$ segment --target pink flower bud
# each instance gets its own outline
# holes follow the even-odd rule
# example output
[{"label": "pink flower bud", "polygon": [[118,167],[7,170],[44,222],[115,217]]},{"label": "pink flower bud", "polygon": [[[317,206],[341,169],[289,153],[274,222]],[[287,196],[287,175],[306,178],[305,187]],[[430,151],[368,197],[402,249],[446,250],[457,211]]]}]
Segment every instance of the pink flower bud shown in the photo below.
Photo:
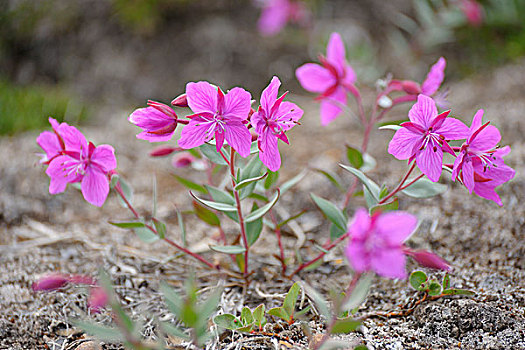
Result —
[{"label": "pink flower bud", "polygon": [[148,106],[152,107],[165,114],[166,115],[171,117],[175,119],[176,121],[177,117],[177,116],[174,110],[170,107],[162,103],[150,100],[148,100]]},{"label": "pink flower bud", "polygon": [[420,265],[424,267],[442,270],[447,271],[451,271],[452,269],[449,263],[445,260],[434,253],[426,250],[414,250],[406,249],[405,254],[410,256]]},{"label": "pink flower bud", "polygon": [[93,285],[97,283],[96,282],[92,277],[83,275],[71,275],[69,278],[69,282],[75,284]]},{"label": "pink flower bud", "polygon": [[152,157],[161,157],[166,156],[178,151],[182,150],[182,148],[178,147],[162,146],[161,147],[155,148],[155,149],[151,151],[149,155]]},{"label": "pink flower bud", "polygon": [[53,275],[48,275],[41,278],[36,282],[33,283],[32,286],[33,291],[37,292],[38,291],[51,291],[59,289],[65,286],[69,281],[68,275],[58,274],[51,274]]},{"label": "pink flower bud", "polygon": [[185,152],[183,152],[175,155],[172,160],[172,165],[176,168],[183,168],[191,166],[192,164],[196,159],[196,158],[189,153]]},{"label": "pink flower bud", "polygon": [[171,104],[177,107],[188,107],[187,97],[185,93],[180,95],[179,96],[172,100]]},{"label": "pink flower bud", "polygon": [[401,82],[401,86],[403,90],[404,91],[408,94],[412,95],[416,95],[420,93],[421,93],[421,88],[419,84],[413,81],[407,80]]},{"label": "pink flower bud", "polygon": [[109,297],[104,289],[100,287],[96,286],[96,287],[91,288],[88,302],[88,306],[91,312],[95,313],[99,313],[103,307],[104,308],[108,303],[109,299]]}]

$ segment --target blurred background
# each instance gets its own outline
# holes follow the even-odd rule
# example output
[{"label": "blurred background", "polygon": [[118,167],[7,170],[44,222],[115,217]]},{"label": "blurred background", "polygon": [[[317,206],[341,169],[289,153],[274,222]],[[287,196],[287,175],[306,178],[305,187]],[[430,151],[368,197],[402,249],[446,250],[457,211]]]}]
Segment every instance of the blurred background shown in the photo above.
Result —
[{"label": "blurred background", "polygon": [[[401,78],[417,79],[423,77],[429,66],[441,56],[448,58],[447,81],[456,80],[474,73],[481,73],[525,55],[525,0],[254,0],[1,0],[0,8],[0,134],[14,135],[25,130],[45,128],[49,116],[72,123],[87,122],[110,117],[100,113],[106,107],[133,108],[144,105],[148,98],[168,102],[183,91],[187,81],[207,80],[225,87],[243,86],[257,96],[274,74],[278,75],[287,89],[297,93],[304,93],[294,76],[294,70],[304,62],[317,60],[318,53],[323,52],[330,33],[338,30],[347,45],[347,57],[357,73],[359,84],[373,86],[375,81],[389,73]],[[266,12],[270,18],[284,17],[271,33],[261,30],[260,16]],[[286,6],[288,13],[278,13]]]}]

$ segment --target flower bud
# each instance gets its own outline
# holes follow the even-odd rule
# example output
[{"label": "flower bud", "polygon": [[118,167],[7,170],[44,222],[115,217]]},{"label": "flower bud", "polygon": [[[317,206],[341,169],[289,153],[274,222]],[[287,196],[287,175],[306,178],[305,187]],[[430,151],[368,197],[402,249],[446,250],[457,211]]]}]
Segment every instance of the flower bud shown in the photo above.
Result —
[{"label": "flower bud", "polygon": [[172,165],[176,168],[185,168],[191,166],[192,164],[196,159],[194,156],[189,153],[185,152],[181,153],[179,153],[174,156],[172,160]]},{"label": "flower bud", "polygon": [[96,282],[92,277],[83,275],[73,275],[69,277],[69,282],[75,284],[93,285],[97,283]]},{"label": "flower bud", "polygon": [[41,278],[36,282],[33,283],[32,286],[33,291],[37,292],[38,291],[51,291],[59,289],[65,286],[69,281],[68,275],[58,274],[51,274],[53,275],[48,275]]},{"label": "flower bud", "polygon": [[91,312],[95,313],[99,313],[103,307],[104,308],[108,303],[109,299],[109,297],[104,289],[98,286],[91,288],[90,293],[90,295],[88,301],[88,306]]},{"label": "flower bud", "polygon": [[420,265],[424,267],[442,270],[447,271],[451,271],[452,269],[449,263],[445,260],[434,253],[426,250],[412,250],[406,249],[405,253],[410,256]]},{"label": "flower bud", "polygon": [[187,97],[188,96],[184,93],[172,100],[171,104],[177,107],[188,107]]},{"label": "flower bud", "polygon": [[419,84],[413,81],[407,80],[401,82],[401,86],[403,90],[404,91],[408,94],[412,95],[416,95],[421,93],[421,88]]},{"label": "flower bud", "polygon": [[150,156],[153,157],[161,157],[169,155],[177,151],[179,151],[183,149],[179,147],[162,146],[157,148],[156,148],[149,153]]}]

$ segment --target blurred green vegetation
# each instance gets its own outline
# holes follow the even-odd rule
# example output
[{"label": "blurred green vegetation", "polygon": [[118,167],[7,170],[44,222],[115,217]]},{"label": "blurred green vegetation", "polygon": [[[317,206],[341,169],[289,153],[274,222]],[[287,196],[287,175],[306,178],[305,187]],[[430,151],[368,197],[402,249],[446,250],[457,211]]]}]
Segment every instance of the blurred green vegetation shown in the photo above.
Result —
[{"label": "blurred green vegetation", "polygon": [[60,121],[67,121],[71,123],[76,123],[87,118],[87,108],[71,98],[59,88],[46,86],[38,86],[36,85],[24,87],[15,85],[5,79],[0,78],[0,134],[12,135],[18,132],[34,129],[41,129],[49,126],[48,117],[52,117]]}]

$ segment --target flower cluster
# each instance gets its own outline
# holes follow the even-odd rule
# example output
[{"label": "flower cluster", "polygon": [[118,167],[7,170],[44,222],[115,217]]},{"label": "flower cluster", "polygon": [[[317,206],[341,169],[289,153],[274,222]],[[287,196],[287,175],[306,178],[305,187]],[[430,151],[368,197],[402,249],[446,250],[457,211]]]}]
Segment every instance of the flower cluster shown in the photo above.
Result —
[{"label": "flower cluster", "polygon": [[[150,107],[137,109],[129,116],[129,121],[145,130],[136,136],[152,142],[167,141],[172,137],[177,123],[186,124],[182,130],[178,145],[183,149],[192,149],[214,140],[216,151],[222,154],[221,149],[226,141],[241,157],[247,157],[251,151],[252,135],[249,129],[253,127],[257,135],[260,160],[272,171],[276,171],[282,166],[278,146],[278,140],[289,143],[285,133],[298,123],[304,112],[295,104],[284,100],[287,93],[278,98],[278,92],[281,82],[277,77],[273,77],[269,85],[262,93],[259,107],[257,111],[251,109],[251,94],[242,88],[236,87],[224,93],[221,88],[204,81],[187,83],[185,95],[174,100],[178,106],[183,99],[193,113],[187,117],[190,121],[177,119],[175,112],[168,106],[157,103],[150,103]],[[180,157],[175,163],[178,167],[182,166],[182,162],[186,162],[190,159],[186,156],[183,161]]]},{"label": "flower cluster", "polygon": [[65,123],[59,124],[54,118],[49,118],[53,131],[43,131],[36,140],[45,153],[42,158],[42,162],[49,165],[45,173],[50,177],[49,193],[54,194],[64,192],[68,183],[80,183],[83,196],[90,203],[97,206],[102,206],[109,193],[109,180],[110,174],[116,167],[116,160],[113,147],[106,145],[95,146],[92,142],[88,143],[85,137],[76,128]]}]

